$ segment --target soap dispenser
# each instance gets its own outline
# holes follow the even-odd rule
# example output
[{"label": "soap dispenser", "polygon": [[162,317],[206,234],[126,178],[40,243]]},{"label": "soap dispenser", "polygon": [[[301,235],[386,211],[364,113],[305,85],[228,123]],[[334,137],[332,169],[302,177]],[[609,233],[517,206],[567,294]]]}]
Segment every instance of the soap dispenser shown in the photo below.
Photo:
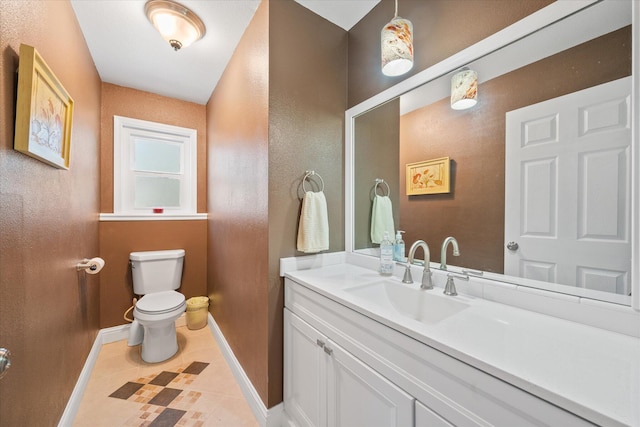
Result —
[{"label": "soap dispenser", "polygon": [[397,230],[393,247],[393,257],[394,261],[404,262],[406,261],[405,254],[405,244],[402,238],[402,234],[405,231]]},{"label": "soap dispenser", "polygon": [[380,274],[384,276],[389,276],[393,274],[394,265],[393,256],[393,245],[389,238],[389,233],[385,230],[383,239],[380,244]]}]

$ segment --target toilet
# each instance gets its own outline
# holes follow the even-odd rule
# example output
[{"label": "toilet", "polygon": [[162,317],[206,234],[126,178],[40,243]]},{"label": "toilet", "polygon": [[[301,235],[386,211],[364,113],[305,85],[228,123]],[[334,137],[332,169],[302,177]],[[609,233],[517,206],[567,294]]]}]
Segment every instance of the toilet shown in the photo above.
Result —
[{"label": "toilet", "polygon": [[142,344],[141,356],[144,361],[150,363],[157,363],[168,359],[174,355],[178,350],[175,322],[187,308],[184,295],[176,291],[180,286],[185,252],[182,248],[173,250],[149,251],[134,252],[130,253],[130,262],[132,273],[134,294],[142,296],[135,305],[133,312],[134,321],[131,325],[128,342],[130,346]]}]

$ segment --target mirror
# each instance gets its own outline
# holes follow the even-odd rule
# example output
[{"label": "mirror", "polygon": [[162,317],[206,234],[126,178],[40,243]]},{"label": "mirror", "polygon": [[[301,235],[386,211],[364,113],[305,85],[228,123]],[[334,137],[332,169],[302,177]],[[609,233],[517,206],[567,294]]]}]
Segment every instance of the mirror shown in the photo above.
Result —
[{"label": "mirror", "polygon": [[[525,19],[347,111],[347,176],[353,179],[347,186],[347,249],[362,254],[377,255],[377,245],[370,240],[372,198],[377,194],[391,197],[395,228],[405,231],[406,247],[421,238],[431,246],[431,262],[440,262],[440,246],[447,236],[457,237],[461,256],[453,257],[449,247],[447,260],[450,269],[465,268],[492,279],[631,306],[632,273],[632,222],[638,220],[632,204],[632,172],[638,165],[631,142],[632,2],[604,1],[586,6],[553,4],[544,9],[545,19]],[[406,164],[450,157],[450,189],[448,193],[407,195]],[[478,72],[478,104],[467,110],[452,110],[449,102],[451,76],[463,66]],[[383,179],[389,187],[377,185],[375,179]]]}]

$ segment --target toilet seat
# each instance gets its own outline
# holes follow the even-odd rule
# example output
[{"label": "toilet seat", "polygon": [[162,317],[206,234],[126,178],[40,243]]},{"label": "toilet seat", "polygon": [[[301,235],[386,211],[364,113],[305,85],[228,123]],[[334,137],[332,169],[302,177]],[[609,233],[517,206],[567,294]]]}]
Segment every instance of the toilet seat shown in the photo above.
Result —
[{"label": "toilet seat", "polygon": [[135,308],[139,313],[151,315],[159,315],[173,311],[185,304],[185,296],[179,292],[173,291],[164,291],[162,292],[152,293],[143,296],[136,304]]}]

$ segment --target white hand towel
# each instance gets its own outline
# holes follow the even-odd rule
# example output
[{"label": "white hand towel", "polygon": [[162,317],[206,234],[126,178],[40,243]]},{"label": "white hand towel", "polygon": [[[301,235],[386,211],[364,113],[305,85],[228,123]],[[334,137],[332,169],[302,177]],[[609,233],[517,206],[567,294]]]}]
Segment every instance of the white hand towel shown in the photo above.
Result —
[{"label": "white hand towel", "polygon": [[387,196],[376,195],[373,202],[371,225],[371,241],[378,244],[383,240],[385,231],[388,232],[388,236],[389,240],[394,239],[395,234],[392,205],[391,199]]},{"label": "white hand towel", "polygon": [[323,192],[316,192],[308,191],[304,194],[297,239],[297,249],[302,252],[309,253],[314,253],[329,249],[329,231],[326,199]]}]

